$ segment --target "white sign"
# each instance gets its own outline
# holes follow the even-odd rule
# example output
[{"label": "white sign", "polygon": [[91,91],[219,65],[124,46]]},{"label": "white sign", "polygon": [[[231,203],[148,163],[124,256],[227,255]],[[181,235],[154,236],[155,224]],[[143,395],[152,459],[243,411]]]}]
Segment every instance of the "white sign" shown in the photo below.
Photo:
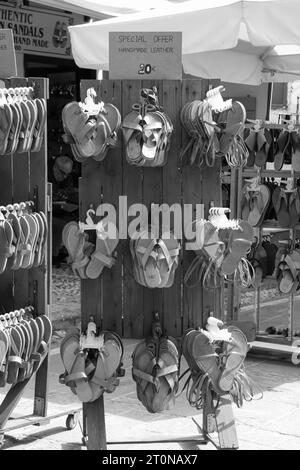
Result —
[{"label": "white sign", "polygon": [[115,79],[182,79],[182,32],[109,32],[109,79]]},{"label": "white sign", "polygon": [[6,78],[13,77],[17,76],[17,72],[16,61],[12,31],[8,29],[0,30],[0,78]]},{"label": "white sign", "polygon": [[11,29],[13,33],[16,52],[33,53],[46,56],[63,56],[66,58],[71,58],[71,52],[70,39],[68,31],[68,26],[77,23],[83,22],[82,17],[66,14],[49,10],[45,11],[31,7],[16,7],[10,6],[6,3],[0,2],[0,29]]}]

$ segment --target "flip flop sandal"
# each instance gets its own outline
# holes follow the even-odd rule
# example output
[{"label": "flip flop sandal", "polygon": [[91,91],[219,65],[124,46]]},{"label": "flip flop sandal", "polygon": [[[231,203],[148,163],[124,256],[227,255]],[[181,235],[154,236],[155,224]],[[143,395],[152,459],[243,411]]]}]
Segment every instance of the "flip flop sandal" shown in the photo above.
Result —
[{"label": "flip flop sandal", "polygon": [[228,248],[228,252],[225,256],[221,265],[221,270],[224,275],[232,275],[237,268],[240,261],[246,254],[250,249],[253,237],[253,229],[251,225],[245,221],[239,221],[240,230],[232,230],[229,239]]},{"label": "flip flop sandal", "polygon": [[24,269],[30,268],[31,263],[33,258],[34,258],[34,253],[35,245],[38,234],[38,225],[33,215],[28,213],[29,214],[24,214],[23,218],[27,221],[29,228],[29,236],[27,242],[30,246],[30,250],[26,251],[26,252],[23,257],[22,261],[22,265],[20,267]]},{"label": "flip flop sandal", "polygon": [[[21,117],[19,113],[18,108],[13,104],[9,104],[10,108],[12,112],[12,121],[10,130],[7,142],[7,144],[5,153],[8,155],[14,153],[18,139],[20,129],[21,125]],[[0,132],[0,137],[1,135],[1,130]]]},{"label": "flip flop sandal", "polygon": [[237,135],[243,130],[246,119],[246,111],[242,103],[233,100],[232,104],[232,108],[228,111],[227,115],[227,119],[226,126],[221,135],[220,140],[220,152],[225,155],[229,153],[232,145]]},{"label": "flip flop sandal", "polygon": [[7,354],[9,346],[9,341],[4,329],[3,331],[0,327],[0,387],[5,386],[5,380],[3,380],[5,373],[6,362]]},{"label": "flip flop sandal", "polygon": [[237,373],[241,367],[244,361],[248,351],[248,345],[246,337],[242,331],[237,328],[233,326],[228,326],[227,329],[231,334],[231,341],[228,343],[223,341],[223,350],[221,354],[223,364],[222,365],[221,372],[219,377],[218,384],[219,388],[225,392],[228,392],[232,389],[233,383]]},{"label": "flip flop sandal", "polygon": [[13,255],[9,258],[7,259],[7,263],[6,268],[11,268],[14,264],[16,261],[17,253],[19,249],[19,245],[21,241],[21,228],[19,218],[15,213],[12,212],[11,211],[7,217],[7,220],[10,224],[13,230],[13,241],[14,251]]},{"label": "flip flop sandal", "polygon": [[257,150],[255,160],[255,165],[261,168],[265,166],[267,159],[269,147],[266,139],[264,134],[264,130],[262,130],[257,133]]},{"label": "flip flop sandal", "polygon": [[117,246],[119,241],[118,232],[116,227],[112,222],[107,222],[103,226],[100,221],[99,228],[96,232],[97,237],[96,240],[96,247],[94,253],[91,255],[90,260],[86,267],[86,276],[91,279],[95,279],[99,277],[105,267],[111,268],[115,263],[115,259],[112,255],[115,250]]},{"label": "flip flop sandal", "polygon": [[289,201],[289,212],[290,224],[291,228],[293,228],[297,225],[299,221],[300,211],[300,199],[299,188],[296,188],[292,193],[290,196]]},{"label": "flip flop sandal", "polygon": [[47,118],[47,105],[45,99],[37,98],[33,101],[35,101],[37,112],[37,118],[34,126],[32,138],[32,143],[30,151],[35,153],[40,151],[44,139],[44,135]]},{"label": "flip flop sandal", "polygon": [[120,343],[120,340],[115,337],[114,333],[110,332],[101,332],[104,336],[104,341],[103,348],[99,351],[95,370],[93,376],[90,381],[90,385],[93,392],[93,399],[90,401],[94,401],[105,392],[112,393],[119,384],[119,380],[117,377],[117,372],[121,364],[123,353],[123,347]]},{"label": "flip flop sandal", "polygon": [[20,216],[19,219],[21,231],[20,241],[17,252],[12,264],[11,269],[14,270],[21,269],[24,257],[24,256],[30,254],[31,250],[31,244],[29,243],[30,229],[28,221],[26,220],[24,216]]},{"label": "flip flop sandal", "polygon": [[19,332],[16,328],[12,327],[10,330],[10,349],[8,357],[7,380],[5,381],[9,384],[13,384],[17,382],[19,366],[20,367],[22,363],[21,355],[23,344],[22,338]]},{"label": "flip flop sandal", "polygon": [[34,255],[33,259],[32,260],[32,266],[37,267],[41,265],[43,242],[45,236],[44,231],[45,231],[45,227],[43,219],[39,213],[34,213],[34,216],[38,224],[38,235],[35,246]]},{"label": "flip flop sandal", "polygon": [[274,169],[277,171],[281,170],[284,162],[284,156],[286,149],[288,146],[290,138],[290,133],[286,131],[282,131],[279,136],[277,140],[277,143],[278,149],[275,155],[274,160]]},{"label": "flip flop sandal", "polygon": [[219,263],[221,262],[225,247],[224,242],[220,240],[218,232],[215,226],[209,221],[205,221],[204,228],[204,240],[203,249],[210,259],[212,259]]},{"label": "flip flop sandal", "polygon": [[144,121],[143,130],[142,156],[146,160],[152,161],[155,159],[163,131],[163,122],[161,118],[160,118],[154,113],[148,113],[144,116],[143,121]]},{"label": "flip flop sandal", "polygon": [[43,239],[41,245],[41,254],[40,265],[42,265],[44,261],[46,254],[47,245],[48,237],[48,221],[46,216],[41,210],[39,213],[40,217],[43,222],[44,228],[44,234]]},{"label": "flip flop sandal", "polygon": [[263,221],[265,215],[270,201],[271,195],[269,188],[265,185],[259,185],[256,191],[251,192],[250,199],[250,212],[247,220],[249,224],[253,227],[259,226]]},{"label": "flip flop sandal", "polygon": [[[144,285],[148,287],[155,288],[161,286],[161,278],[160,273],[158,267],[158,250],[159,246],[157,237],[156,239],[150,227],[150,230],[141,232],[140,237],[136,240],[135,247],[136,256],[137,262],[137,268],[139,272],[138,277],[144,281]],[[147,238],[144,237],[147,233]]]},{"label": "flip flop sandal", "polygon": [[[97,123],[95,119],[89,119],[89,117],[81,108],[79,102],[73,102],[66,104],[62,111],[62,120],[64,129],[66,134],[71,135],[81,156],[90,157],[95,154],[96,150],[94,142],[92,140],[95,131],[97,127]],[[102,123],[98,125],[97,133],[98,139],[101,132],[106,132],[104,124]]]},{"label": "flip flop sandal", "polygon": [[29,329],[27,324],[28,323],[23,320],[19,325],[23,333],[24,339],[25,337],[24,345],[21,358],[22,358],[22,363],[18,371],[18,375],[17,382],[21,382],[26,379],[27,372],[29,365],[29,356],[32,345],[32,333],[30,329]]},{"label": "flip flop sandal", "polygon": [[29,132],[25,150],[26,152],[30,152],[32,145],[33,140],[33,136],[36,124],[38,117],[38,112],[37,107],[35,101],[31,100],[27,100],[26,103],[30,113]]},{"label": "flip flop sandal", "polygon": [[71,386],[72,392],[74,390],[81,402],[89,402],[93,397],[92,391],[89,383],[88,382],[88,378],[85,372],[85,361],[87,353],[80,351],[79,340],[79,335],[75,337],[72,333],[71,335],[66,335],[61,344],[60,349],[61,358],[65,368],[66,372],[63,378],[60,378],[61,383]]},{"label": "flip flop sandal", "polygon": [[192,337],[191,341],[187,346],[189,350],[189,354],[193,357],[196,364],[201,373],[208,378],[213,388],[216,392],[221,395],[228,392],[223,391],[218,385],[220,373],[220,370],[218,364],[219,360],[219,356],[215,351],[209,339],[205,334],[198,330],[196,335]]},{"label": "flip flop sandal", "polygon": [[178,258],[180,251],[180,244],[172,232],[168,233],[163,233],[161,238],[158,242],[159,247],[158,262],[158,269],[160,274],[161,280],[160,287],[170,287],[170,282],[171,272],[174,281],[174,276],[175,272],[172,268],[176,260],[178,266]]},{"label": "flip flop sandal", "polygon": [[251,198],[248,190],[248,186],[247,185],[243,188],[242,192],[241,209],[241,215],[243,220],[248,220],[250,213],[251,209],[250,205],[251,201]]},{"label": "flip flop sandal", "polygon": [[160,340],[159,347],[159,357],[155,367],[155,375],[158,380],[159,378],[159,386],[157,392],[153,397],[152,408],[154,413],[162,412],[162,411],[170,409],[175,403],[175,395],[178,389],[178,378],[179,362],[178,351],[174,343],[170,339],[164,338]]},{"label": "flip flop sandal", "polygon": [[87,235],[81,232],[77,222],[71,222],[65,226],[62,233],[62,239],[63,243],[67,250],[72,262],[72,266],[76,274],[76,269],[88,265],[89,259],[84,253],[84,248],[87,237]]},{"label": "flip flop sandal", "polygon": [[278,222],[281,227],[289,227],[290,225],[290,216],[288,210],[288,202],[286,194],[280,187],[276,187],[274,191],[273,190],[272,200],[273,206],[275,210]]},{"label": "flip flop sandal", "polygon": [[15,251],[15,247],[13,245],[13,239],[14,235],[12,227],[7,220],[0,220],[0,273],[4,272],[7,264],[7,259],[13,255]]},{"label": "flip flop sandal", "polygon": [[142,138],[143,128],[141,124],[142,119],[140,106],[138,104],[138,110],[134,104],[133,107],[133,111],[126,115],[123,121],[122,125],[122,129],[124,140],[126,152],[126,158],[129,163],[138,161],[143,158],[141,156],[141,152]]},{"label": "flip flop sandal", "polygon": [[30,356],[30,365],[28,373],[29,378],[37,368],[35,364],[39,365],[41,361],[41,355],[38,351],[40,344],[41,339],[40,336],[40,331],[39,327],[36,322],[34,318],[28,321],[33,334],[33,344]]},{"label": "flip flop sandal", "polygon": [[21,111],[22,116],[21,123],[21,129],[19,135],[19,139],[17,149],[17,153],[23,153],[27,151],[29,138],[30,138],[31,128],[31,123],[32,121],[30,108],[28,107],[27,102],[23,100],[19,102],[19,108]]},{"label": "flip flop sandal", "polygon": [[300,139],[298,133],[292,133],[293,149],[294,149],[292,155],[292,166],[293,170],[297,172],[300,171]]},{"label": "flip flop sandal", "polygon": [[0,155],[5,155],[7,147],[8,147],[9,139],[10,134],[13,123],[13,112],[10,106],[6,104],[3,104],[0,108]]},{"label": "flip flop sandal", "polygon": [[152,403],[153,399],[154,389],[153,385],[154,379],[152,373],[156,362],[155,359],[155,347],[153,341],[149,340],[144,340],[138,344],[132,355],[133,368],[132,366],[132,376],[137,385],[137,395],[138,399],[144,406],[149,412],[153,413]]},{"label": "flip flop sandal", "polygon": [[59,45],[60,41],[60,37],[61,29],[60,23],[58,20],[55,25],[54,32],[52,38],[53,45],[57,48]]}]

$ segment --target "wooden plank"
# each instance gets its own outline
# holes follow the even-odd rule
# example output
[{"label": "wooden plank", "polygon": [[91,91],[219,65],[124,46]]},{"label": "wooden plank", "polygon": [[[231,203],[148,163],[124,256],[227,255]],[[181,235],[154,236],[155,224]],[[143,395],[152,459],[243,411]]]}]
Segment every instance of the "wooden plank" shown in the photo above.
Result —
[{"label": "wooden plank", "polygon": [[[163,180],[163,171],[161,167],[143,167],[143,203],[151,214],[151,203],[160,204],[163,202],[163,192],[162,188]],[[152,289],[144,287],[143,290],[143,312],[144,316],[143,333],[144,336],[150,335],[154,313],[158,312],[163,325],[164,325],[164,318],[163,303],[164,289]],[[142,88],[151,88],[155,85],[158,92],[159,102],[163,104],[163,80],[152,81],[142,80]]]},{"label": "wooden plank", "polygon": [[[28,152],[26,153],[16,153],[12,156],[13,162],[13,202],[18,203],[22,201],[28,201],[30,198],[30,156]],[[14,287],[14,308],[20,308],[28,305],[29,291],[29,271],[22,269],[16,271],[12,271]],[[10,86],[14,88],[19,87],[27,87],[27,78],[19,78],[17,77],[10,79]]]},{"label": "wooden plank", "polygon": [[[91,158],[88,158],[87,161],[83,162],[81,168],[82,177],[79,182],[80,221],[85,221],[87,211],[91,206],[95,211],[101,200],[101,187],[102,173],[101,162],[97,162]],[[102,316],[103,312],[102,305],[102,285],[101,278],[93,280],[82,280],[81,285],[82,329],[85,330],[91,314],[93,316],[98,327],[102,327]],[[98,96],[101,96],[101,82],[93,80],[83,80],[81,83],[81,100],[83,101],[86,96],[86,90],[93,86]],[[92,230],[88,232],[91,241],[95,242],[95,234]]]},{"label": "wooden plank", "polygon": [[[123,243],[119,243],[116,250],[117,257],[115,265],[110,269],[104,268],[102,273],[103,297],[103,328],[114,331],[121,335],[123,331],[122,318],[122,254]],[[119,197],[122,193],[122,176],[123,164],[122,155],[120,155],[121,143],[121,130],[118,134],[119,144],[117,148],[111,148],[101,166],[102,172],[102,177],[99,182],[102,188],[103,202],[113,204],[116,210],[116,223],[118,227],[119,209]],[[113,103],[120,111],[122,98],[121,85],[121,80],[116,81],[102,80],[102,90],[101,99],[106,103]]]},{"label": "wooden plank", "polygon": [[[81,220],[85,221],[87,210],[92,207],[96,210],[102,199],[103,189],[101,183],[104,173],[102,164],[90,158],[82,164],[82,176],[79,181],[79,198],[80,204],[79,211]],[[102,277],[94,280],[88,279],[81,281],[81,329],[85,332],[89,319],[92,314],[95,322],[98,327],[102,328],[103,310],[103,295],[104,297]],[[101,397],[93,403],[87,403],[83,408],[83,419],[87,427],[88,441],[88,449],[93,450],[100,450],[106,448],[106,438],[105,421],[103,397]],[[93,87],[100,98],[102,90],[100,81],[83,80],[81,83],[81,101],[87,96],[86,92],[88,88]],[[95,242],[95,233],[88,232],[91,241]]]},{"label": "wooden plank", "polygon": [[[184,330],[188,328],[202,326],[202,286],[200,284],[193,288],[189,288],[184,285],[183,290],[183,328]],[[193,204],[194,211],[193,216],[195,216],[196,204],[202,204],[202,169],[195,166],[187,165],[182,166],[182,188],[183,196],[182,200],[183,204]],[[192,101],[196,99],[202,99],[203,95],[203,84],[201,80],[183,80],[182,85],[182,106],[189,101]],[[183,272],[185,273],[188,267],[194,258],[194,253],[183,248]],[[186,147],[189,138],[184,130],[182,130],[182,148]]]},{"label": "wooden plank", "polygon": [[232,406],[232,401],[230,395],[223,395],[219,397],[219,404],[215,414],[216,427],[218,432],[219,442],[221,449],[238,449],[239,446],[233,413]]},{"label": "wooden plank", "polygon": [[[144,313],[143,306],[143,287],[135,281],[133,274],[133,266],[132,259],[129,248],[129,240],[124,240],[123,246],[123,250],[124,296],[124,308],[123,312],[124,318],[124,336],[131,338],[141,338],[143,335]],[[127,196],[127,201],[128,209],[132,204],[143,203],[142,183],[143,175],[143,168],[132,166],[126,160],[126,156],[123,141],[123,194]],[[132,105],[139,102],[139,95],[142,83],[138,80],[134,81],[124,80],[122,83],[122,115],[123,119],[131,110]],[[133,218],[128,216],[128,225]]]},{"label": "wooden plank", "polygon": [[[177,203],[181,208],[182,200],[182,172],[178,168],[178,151],[181,147],[181,134],[180,111],[182,106],[181,99],[181,81],[165,81],[163,85],[163,106],[164,110],[171,120],[174,127],[167,163],[163,168],[163,203],[171,206]],[[183,279],[182,272],[182,252],[180,253],[179,264],[175,276],[173,286],[164,290],[163,302],[164,322],[168,334],[176,337],[182,335],[182,304],[181,300]],[[174,232],[174,221],[171,217],[171,228]],[[182,245],[183,240],[181,236],[180,241]]]},{"label": "wooden plank", "polygon": [[87,446],[88,450],[107,450],[106,437],[105,419],[104,406],[104,400],[103,395],[98,399],[92,403],[88,403],[85,407],[86,411],[87,425],[87,434],[88,432]]}]

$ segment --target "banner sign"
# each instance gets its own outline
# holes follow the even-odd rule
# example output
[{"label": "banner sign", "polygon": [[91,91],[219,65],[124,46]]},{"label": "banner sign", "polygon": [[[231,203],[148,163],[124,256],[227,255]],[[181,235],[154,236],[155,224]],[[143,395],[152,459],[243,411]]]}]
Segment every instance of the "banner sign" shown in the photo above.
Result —
[{"label": "banner sign", "polygon": [[6,3],[0,2],[0,29],[11,29],[13,33],[16,52],[23,53],[36,54],[47,56],[62,56],[71,58],[71,52],[70,39],[68,31],[68,26],[78,23],[83,23],[83,17],[65,14],[59,11],[59,13],[49,10],[45,11],[36,8],[23,6],[19,7],[10,6]]},{"label": "banner sign", "polygon": [[16,58],[15,54],[13,36],[11,29],[5,29],[0,31],[0,77],[3,78],[13,77],[17,76]]},{"label": "banner sign", "polygon": [[182,80],[182,32],[109,32],[109,79],[167,79]]}]

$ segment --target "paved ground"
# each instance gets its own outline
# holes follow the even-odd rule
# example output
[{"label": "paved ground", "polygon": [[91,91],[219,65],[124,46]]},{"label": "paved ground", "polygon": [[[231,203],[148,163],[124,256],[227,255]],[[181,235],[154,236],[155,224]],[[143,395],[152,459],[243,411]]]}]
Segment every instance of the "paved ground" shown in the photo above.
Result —
[{"label": "paved ground", "polygon": [[[289,363],[261,360],[251,357],[246,360],[247,373],[264,391],[263,400],[248,402],[239,410],[234,404],[234,412],[240,449],[270,450],[281,449],[300,449],[300,368]],[[198,431],[191,417],[201,418],[201,414],[189,405],[184,394],[177,399],[175,408],[160,414],[154,415],[148,413],[138,401],[136,397],[135,385],[131,377],[131,353],[137,340],[125,340],[125,360],[126,376],[121,379],[120,385],[114,393],[105,395],[106,418],[108,449],[158,449],[211,450],[215,448],[212,444],[200,445],[190,439],[183,443],[176,442],[179,437],[188,438],[198,436]],[[51,420],[50,424],[38,427],[32,426],[8,433],[4,448],[8,450],[77,450],[84,449],[81,445],[81,431],[79,426],[70,431],[66,430],[65,424],[66,416]],[[55,346],[51,353],[49,395],[49,415],[69,410],[80,408],[80,403],[67,387],[59,384],[58,376],[62,369],[58,348]],[[33,382],[31,383],[17,408],[14,416],[32,413]],[[160,444],[121,444],[122,441],[156,439],[165,437],[176,441]]]}]

